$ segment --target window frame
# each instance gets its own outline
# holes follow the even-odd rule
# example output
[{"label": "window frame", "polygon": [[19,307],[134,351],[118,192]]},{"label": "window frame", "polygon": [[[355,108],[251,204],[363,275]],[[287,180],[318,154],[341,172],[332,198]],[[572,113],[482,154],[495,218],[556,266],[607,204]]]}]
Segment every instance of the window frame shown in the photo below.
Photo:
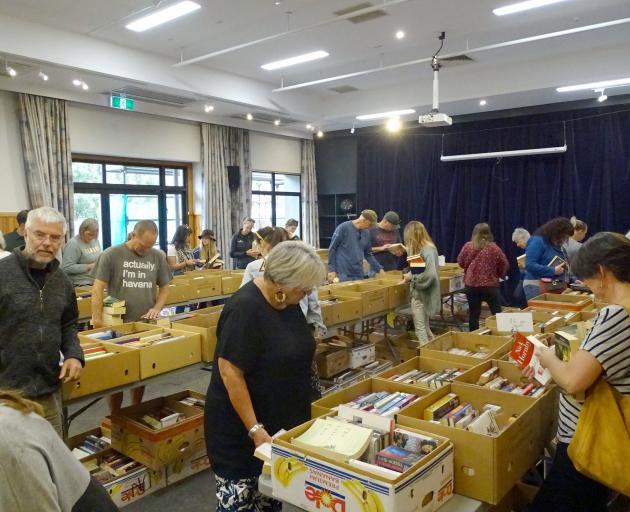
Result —
[{"label": "window frame", "polygon": [[[110,198],[110,194],[141,194],[156,195],[158,200],[158,224],[160,247],[165,252],[170,241],[167,237],[167,219],[166,196],[172,194],[181,195],[182,221],[188,225],[190,216],[189,207],[192,192],[189,181],[192,176],[192,164],[179,162],[161,161],[101,156],[77,154],[72,154],[72,162],[101,165],[101,183],[93,183],[73,182],[73,193],[101,194],[101,209],[103,249],[111,247]],[[159,168],[159,185],[139,185],[106,183],[106,165],[116,165],[146,167]],[[183,186],[166,186],[166,169],[181,169],[183,173]]]},{"label": "window frame", "polygon": [[[252,178],[254,173],[267,174],[271,175],[271,191],[255,191],[252,186],[252,206],[253,204],[254,195],[271,196],[272,222],[273,227],[277,225],[276,206],[276,197],[280,196],[291,197],[298,197],[299,201],[299,224],[297,233],[302,239],[302,199],[301,192],[302,178],[301,174],[283,172],[267,171],[252,169]],[[292,192],[276,191],[276,175],[290,175],[299,177],[300,183],[300,192]]]}]

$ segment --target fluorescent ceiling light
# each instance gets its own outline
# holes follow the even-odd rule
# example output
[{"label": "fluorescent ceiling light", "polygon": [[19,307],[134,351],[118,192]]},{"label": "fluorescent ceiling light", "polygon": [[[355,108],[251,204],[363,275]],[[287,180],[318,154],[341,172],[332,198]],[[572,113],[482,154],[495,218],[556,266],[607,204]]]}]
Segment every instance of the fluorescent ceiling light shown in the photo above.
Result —
[{"label": "fluorescent ceiling light", "polygon": [[630,78],[622,78],[624,79],[619,79],[588,83],[569,86],[559,87],[555,90],[558,92],[571,92],[583,90],[592,90],[606,88],[617,87],[621,86],[630,85]]},{"label": "fluorescent ceiling light", "polygon": [[412,109],[404,109],[401,110],[371,114],[360,115],[356,116],[356,120],[370,120],[388,118],[410,114],[414,114],[416,111]]},{"label": "fluorescent ceiling light", "polygon": [[486,106],[487,104],[487,100],[483,99],[481,101],[480,99],[479,105],[482,106]]},{"label": "fluorescent ceiling light", "polygon": [[126,25],[127,29],[138,32],[142,32],[185,15],[201,8],[201,6],[195,2],[188,0],[184,0],[168,7],[161,9],[143,17]]},{"label": "fluorescent ceiling light", "polygon": [[512,14],[528,10],[546,6],[557,3],[562,2],[567,0],[529,0],[525,1],[512,4],[502,7],[494,9],[493,12],[495,15],[500,16]]},{"label": "fluorescent ceiling light", "polygon": [[400,30],[395,33],[395,37],[400,40],[401,38],[402,40],[405,36],[405,32],[401,30]]},{"label": "fluorescent ceiling light", "polygon": [[269,71],[287,67],[324,58],[329,56],[328,52],[321,50],[305,54],[296,56],[281,60],[261,65],[261,68]]},{"label": "fluorescent ceiling light", "polygon": [[565,146],[541,148],[518,150],[503,151],[483,153],[452,155],[441,155],[440,160],[443,162],[484,159],[490,159],[521,156],[530,156],[548,154],[565,153],[567,150],[567,144],[563,145]]}]

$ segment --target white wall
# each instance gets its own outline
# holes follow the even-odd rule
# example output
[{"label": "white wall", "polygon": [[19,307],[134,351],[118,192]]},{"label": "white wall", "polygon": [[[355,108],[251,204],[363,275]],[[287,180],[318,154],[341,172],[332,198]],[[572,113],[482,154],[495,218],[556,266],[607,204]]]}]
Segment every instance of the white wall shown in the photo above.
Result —
[{"label": "white wall", "polygon": [[71,104],[68,111],[72,152],[86,154],[185,162],[196,162],[200,160],[201,149],[200,130],[198,123],[187,122],[161,118],[137,113],[104,109],[87,106]]},{"label": "white wall", "polygon": [[21,140],[18,121],[18,107],[17,94],[5,91],[0,91],[0,184],[0,212],[12,212],[27,209],[29,205],[22,153]]},{"label": "white wall", "polygon": [[251,166],[253,170],[281,172],[286,173],[300,173],[301,158],[300,151],[300,139],[276,136],[258,132],[250,132],[250,152]]}]

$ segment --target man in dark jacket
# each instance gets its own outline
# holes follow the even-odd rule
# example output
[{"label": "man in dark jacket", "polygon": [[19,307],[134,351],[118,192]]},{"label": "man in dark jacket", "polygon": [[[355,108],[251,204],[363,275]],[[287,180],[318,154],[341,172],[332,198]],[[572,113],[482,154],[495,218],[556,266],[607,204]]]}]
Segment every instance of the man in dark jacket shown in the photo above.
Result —
[{"label": "man in dark jacket", "polygon": [[[66,229],[65,219],[56,209],[43,207],[29,212],[25,232],[25,246],[15,249],[12,255],[0,260],[0,388],[19,389],[27,397],[41,404],[44,408],[46,418],[62,436],[62,431],[60,383],[78,379],[84,363],[83,352],[77,339],[77,325],[78,311],[74,289],[70,280],[59,267],[59,263],[55,257],[61,247]],[[60,362],[60,352],[64,361]]]},{"label": "man in dark jacket", "polygon": [[249,263],[253,261],[258,257],[260,253],[257,249],[253,248],[253,245],[256,239],[256,235],[252,230],[256,220],[247,217],[243,222],[242,229],[234,235],[231,242],[230,257],[233,258],[234,266],[237,269],[245,269]]},{"label": "man in dark jacket", "polygon": [[29,210],[22,210],[17,214],[16,219],[18,225],[16,229],[9,233],[5,235],[5,250],[11,252],[16,248],[23,246],[25,242],[24,237],[25,228],[25,224]]}]

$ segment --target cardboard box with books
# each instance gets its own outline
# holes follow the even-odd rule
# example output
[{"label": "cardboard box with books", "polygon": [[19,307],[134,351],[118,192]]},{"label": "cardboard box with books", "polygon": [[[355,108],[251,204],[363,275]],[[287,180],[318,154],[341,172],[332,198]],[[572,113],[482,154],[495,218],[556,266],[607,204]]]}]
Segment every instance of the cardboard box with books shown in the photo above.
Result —
[{"label": "cardboard box with books", "polygon": [[435,338],[435,339],[420,348],[420,356],[451,361],[455,363],[459,363],[475,365],[484,360],[497,358],[508,352],[511,348],[512,340],[512,336],[503,336],[481,335],[470,333],[457,332],[451,331]]},{"label": "cardboard box with books", "polygon": [[[382,416],[389,419],[420,398],[428,395],[432,392],[427,389],[422,389],[414,386],[372,378],[357,383],[332,393],[315,401],[311,405],[312,418],[326,413],[330,413],[332,410],[353,409],[355,414],[365,416]],[[356,402],[368,398],[363,401],[365,412],[362,412]]]},{"label": "cardboard box with books", "polygon": [[106,345],[113,345],[119,347],[127,347],[138,351],[140,370],[140,379],[145,379],[163,373],[190,365],[201,361],[201,350],[200,335],[196,333],[154,326],[153,329],[110,339],[100,342]]},{"label": "cardboard box with books", "polygon": [[436,389],[452,381],[464,372],[472,367],[470,364],[455,364],[449,361],[424,357],[415,357],[403,363],[387,370],[376,377],[378,379],[394,382],[398,382],[431,390]]},{"label": "cardboard box with books", "polygon": [[128,347],[114,345],[107,343],[82,343],[85,360],[85,365],[78,380],[62,383],[62,395],[64,400],[69,400],[132,383],[140,380],[140,361],[139,352]]},{"label": "cardboard box with books", "polygon": [[355,297],[341,296],[336,294],[320,292],[318,299],[324,324],[328,326],[340,325],[361,319],[362,314],[362,299]]},{"label": "cardboard box with books", "polygon": [[[562,326],[566,325],[566,320],[563,313],[554,314],[554,312],[547,310],[523,310],[513,314],[520,315],[531,314],[533,327],[532,333],[551,333]],[[498,328],[496,315],[492,315],[484,319],[484,327],[499,333],[501,335],[511,335],[512,331],[502,331]]]},{"label": "cardboard box with books", "polygon": [[393,278],[389,277],[370,280],[369,283],[387,287],[388,293],[388,309],[394,309],[409,303],[409,283],[399,283],[403,279],[399,276]]},{"label": "cardboard box with books", "polygon": [[379,511],[398,512],[435,511],[450,499],[453,493],[453,446],[447,439],[409,427],[402,428],[392,422],[391,432],[384,432],[379,427],[364,423],[359,424],[335,417],[326,417],[312,420],[276,437],[271,448],[272,485],[274,497],[309,511],[319,512],[324,508],[335,511],[356,512]]},{"label": "cardboard box with books", "polygon": [[113,327],[107,326],[78,332],[78,337],[81,344],[108,341],[114,338],[118,338],[129,335],[148,331],[156,329],[157,325],[146,322],[129,322]]},{"label": "cardboard box with books", "polygon": [[172,281],[168,284],[169,292],[167,299],[167,305],[187,302],[194,299],[196,297],[190,284],[190,281],[187,275],[175,276]]},{"label": "cardboard box with books", "polygon": [[155,470],[161,469],[164,465],[177,463],[181,458],[189,458],[204,451],[205,445],[203,423],[203,410],[182,400],[181,394],[177,394],[173,397],[162,397],[121,409],[111,415],[112,445],[114,449]]},{"label": "cardboard box with books", "polygon": [[593,305],[593,299],[588,296],[580,296],[564,294],[552,294],[546,293],[533,298],[528,301],[528,306],[532,308],[541,309],[547,309],[563,311],[581,311],[588,307]]},{"label": "cardboard box with books", "polygon": [[154,470],[112,449],[89,456],[81,460],[82,465],[87,469],[93,479],[100,483],[108,493],[116,505],[121,508],[142,498],[166,486],[165,467]]},{"label": "cardboard box with books", "polygon": [[599,310],[583,310],[583,311],[572,313],[566,316],[566,324],[572,324],[582,322],[593,322],[599,313]]},{"label": "cardboard box with books", "polygon": [[492,504],[498,504],[515,484],[540,458],[553,423],[543,423],[551,416],[540,411],[547,401],[476,387],[458,382],[454,382],[441,388],[401,412],[397,417],[397,423],[405,428],[410,427],[449,438],[455,444],[455,493]]},{"label": "cardboard box with books", "polygon": [[195,454],[190,457],[181,457],[177,462],[169,464],[165,467],[165,472],[167,485],[172,485],[193,475],[210,468],[211,467],[209,459],[205,449],[202,452]]},{"label": "cardboard box with books", "polygon": [[389,293],[387,287],[376,284],[372,284],[369,280],[366,282],[357,282],[341,283],[332,285],[332,290],[336,295],[357,298],[361,299],[362,307],[362,311],[361,315],[364,317],[387,311],[389,304]]},{"label": "cardboard box with books", "polygon": [[186,276],[189,280],[189,284],[191,292],[191,299],[200,299],[202,298],[218,296],[222,294],[222,277],[217,275],[197,273],[198,272],[189,272]]},{"label": "cardboard box with books", "polygon": [[76,287],[75,290],[77,305],[79,312],[79,319],[83,319],[90,318],[92,314],[91,311],[91,304],[92,290],[91,286],[82,286],[80,287]]},{"label": "cardboard box with books", "polygon": [[240,287],[243,280],[243,273],[238,273],[232,272],[222,277],[221,293],[224,295],[230,295],[236,292]]},{"label": "cardboard box with books", "polygon": [[332,346],[325,343],[320,343],[317,347],[315,357],[315,359],[318,369],[319,376],[323,378],[330,378],[335,376],[349,368],[349,352],[342,347]]},{"label": "cardboard box with books", "polygon": [[464,271],[461,269],[454,269],[448,268],[446,269],[440,268],[439,273],[440,291],[443,296],[463,290],[465,286],[464,281]]},{"label": "cardboard box with books", "polygon": [[201,360],[205,362],[212,362],[214,358],[214,353],[216,348],[217,338],[216,330],[221,311],[212,312],[208,314],[203,314],[195,311],[191,317],[176,321],[172,323],[172,327],[181,331],[194,332],[200,334],[201,346]]},{"label": "cardboard box with books", "polygon": [[98,427],[73,436],[67,439],[66,444],[73,454],[78,460],[83,460],[93,455],[98,454],[111,449],[111,440],[108,434],[107,436],[101,427]]}]

